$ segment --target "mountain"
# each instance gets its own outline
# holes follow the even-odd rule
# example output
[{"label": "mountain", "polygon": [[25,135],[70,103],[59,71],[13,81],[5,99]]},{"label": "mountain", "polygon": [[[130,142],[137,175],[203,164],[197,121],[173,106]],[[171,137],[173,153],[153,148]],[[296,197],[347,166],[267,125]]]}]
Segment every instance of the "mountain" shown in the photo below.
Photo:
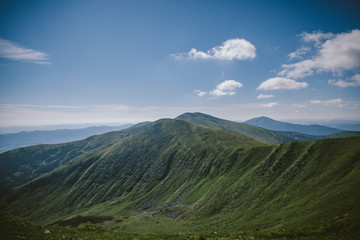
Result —
[{"label": "mountain", "polygon": [[141,123],[122,131],[115,131],[99,135],[92,136],[86,139],[78,141],[61,144],[46,144],[27,147],[13,150],[0,154],[0,196],[4,195],[10,189],[23,184],[41,175],[51,171],[56,168],[66,164],[71,160],[90,151],[119,140],[125,137],[135,134],[148,124],[146,121],[145,123]]},{"label": "mountain", "polygon": [[307,135],[293,132],[285,132],[273,131],[243,123],[235,122],[218,118],[208,115],[201,113],[186,113],[177,117],[176,119],[186,121],[193,124],[207,128],[214,129],[222,129],[238,133],[240,133],[260,141],[271,144],[277,144],[286,142],[301,141],[309,141],[317,139],[317,137],[311,135]]},{"label": "mountain", "polygon": [[201,113],[186,113],[177,117],[176,119],[183,120],[193,124],[207,128],[214,129],[222,129],[242,134],[260,141],[270,144],[276,144],[288,142],[310,141],[330,138],[343,137],[360,136],[360,132],[350,131],[346,131],[335,134],[325,135],[319,136],[311,135],[295,132],[277,131],[269,130],[264,128],[251,125],[244,123],[235,122],[218,118],[208,115]]},{"label": "mountain", "polygon": [[[95,136],[103,139],[104,144],[71,158],[65,163],[13,189],[0,199],[1,209],[41,224],[63,224],[70,223],[85,224],[89,219],[106,217],[112,219],[112,223],[119,230],[129,232],[176,233],[215,231],[227,232],[259,229],[277,231],[289,230],[307,232],[312,231],[342,234],[348,236],[356,235],[360,225],[360,210],[358,206],[360,199],[359,177],[360,167],[360,137],[354,137],[301,142],[292,142],[274,145],[269,145],[244,135],[224,129],[237,126],[228,121],[222,129],[218,129],[219,120],[210,118],[206,115],[195,116],[192,120],[188,114],[175,119],[164,119],[136,128],[132,128],[133,132],[121,131],[117,135]],[[14,150],[0,155],[0,163],[11,158],[15,162],[21,162],[25,157],[37,159],[45,163],[50,156],[42,155],[34,156],[30,153],[20,156]],[[198,126],[205,116],[207,123],[214,123],[212,128]],[[72,145],[70,150],[75,151],[77,145]],[[114,138],[110,141],[104,141],[110,136]],[[186,116],[188,120],[178,120]],[[197,126],[189,122],[198,122]]]},{"label": "mountain", "polygon": [[66,129],[52,130],[23,132],[8,134],[0,134],[0,153],[17,148],[40,144],[53,144],[62,143],[79,140],[95,135],[100,134],[106,133],[106,132],[122,130],[131,126],[130,124],[125,125],[112,127],[108,126],[97,126],[78,129]]},{"label": "mountain", "polygon": [[259,118],[254,118],[244,122],[245,123],[251,125],[260,127],[271,130],[280,131],[286,131],[295,132],[312,135],[328,135],[339,132],[343,131],[344,130],[318,125],[305,125],[288,123],[274,120],[270,118],[266,117],[257,117]]}]

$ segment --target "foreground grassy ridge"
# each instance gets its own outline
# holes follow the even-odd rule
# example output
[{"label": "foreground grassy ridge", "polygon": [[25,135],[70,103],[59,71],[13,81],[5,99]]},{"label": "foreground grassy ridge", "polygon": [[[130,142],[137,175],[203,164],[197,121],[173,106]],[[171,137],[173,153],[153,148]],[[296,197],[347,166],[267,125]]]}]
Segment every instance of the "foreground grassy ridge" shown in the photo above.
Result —
[{"label": "foreground grassy ridge", "polygon": [[258,234],[292,233],[287,237],[295,236],[294,231],[300,234],[317,233],[339,236],[347,236],[358,234],[360,215],[358,205],[360,201],[359,179],[360,161],[359,138],[332,139],[312,142],[289,143],[271,146],[267,146],[248,137],[226,131],[205,129],[182,121],[172,120],[161,120],[150,125],[143,131],[102,148],[95,152],[88,152],[71,161],[67,165],[16,189],[1,201],[3,207],[14,214],[23,216],[42,224],[47,224],[66,219],[79,221],[80,227],[86,225],[78,216],[89,217],[109,217],[113,219],[112,228],[122,232],[140,232],[146,234],[174,234],[201,233],[208,238],[218,238],[209,233],[214,230],[224,236],[235,237],[231,233],[240,233],[243,229]]},{"label": "foreground grassy ridge", "polygon": [[344,239],[358,239],[359,235],[357,234],[351,234],[343,235],[326,232],[301,232],[293,233],[281,231],[253,232],[207,232],[195,233],[189,232],[185,234],[152,234],[118,231],[112,231],[100,226],[87,225],[82,227],[75,228],[67,227],[41,226],[37,226],[25,220],[8,214],[4,212],[0,212],[0,239],[13,240],[23,239],[36,240],[56,240],[60,239],[69,240],[104,240],[108,239],[121,240],[146,239],[150,240],[167,239],[182,240],[186,239],[191,240],[220,239],[243,239],[254,240],[269,239],[267,240],[292,239],[308,240],[315,239],[319,240]]}]

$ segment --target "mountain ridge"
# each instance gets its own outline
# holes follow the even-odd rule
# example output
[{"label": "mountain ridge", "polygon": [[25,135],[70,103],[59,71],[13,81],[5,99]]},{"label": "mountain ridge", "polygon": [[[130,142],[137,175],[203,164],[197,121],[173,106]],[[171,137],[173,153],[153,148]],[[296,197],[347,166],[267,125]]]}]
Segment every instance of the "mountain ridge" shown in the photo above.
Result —
[{"label": "mountain ridge", "polygon": [[282,131],[286,131],[295,132],[312,135],[328,135],[344,131],[344,130],[324,126],[315,124],[308,125],[296,124],[278,121],[264,116],[260,116],[262,117],[253,118],[244,122],[244,123],[255,126],[262,127],[269,130]]},{"label": "mountain ridge", "polygon": [[106,133],[106,132],[123,130],[132,126],[130,123],[126,125],[116,126],[112,127],[108,126],[97,126],[84,128],[74,129],[43,130],[29,131],[23,131],[18,133],[0,134],[0,153],[14,149],[29,146],[41,144],[54,144],[70,142],[84,139],[91,136]]},{"label": "mountain ridge", "polygon": [[[226,130],[206,128],[178,119],[162,119],[142,127],[131,134],[114,140],[70,159],[67,163],[12,190],[0,200],[1,208],[12,213],[42,224],[53,223],[82,216],[112,217],[119,222],[116,227],[125,231],[146,231],[145,226],[158,233],[165,233],[164,224],[172,225],[171,230],[184,231],[204,231],[208,229],[228,231],[250,229],[322,229],[326,223],[326,229],[344,227],[356,230],[359,226],[360,214],[356,207],[360,199],[359,180],[360,162],[359,137],[353,137],[302,142],[294,142],[272,145],[265,144],[243,135]],[[345,220],[346,226],[341,225]]]},{"label": "mountain ridge", "polygon": [[213,116],[197,112],[195,113],[185,113],[177,117],[176,119],[184,120],[196,125],[212,129],[223,129],[228,130],[234,132],[240,133],[253,138],[259,141],[265,142],[269,144],[278,144],[288,142],[294,142],[320,140],[320,139],[333,138],[339,136],[343,137],[358,136],[360,135],[360,132],[348,132],[350,131],[339,132],[335,134],[317,136],[299,133],[298,132],[280,131],[269,130],[261,127],[255,126],[249,124],[236,122],[214,117]]}]

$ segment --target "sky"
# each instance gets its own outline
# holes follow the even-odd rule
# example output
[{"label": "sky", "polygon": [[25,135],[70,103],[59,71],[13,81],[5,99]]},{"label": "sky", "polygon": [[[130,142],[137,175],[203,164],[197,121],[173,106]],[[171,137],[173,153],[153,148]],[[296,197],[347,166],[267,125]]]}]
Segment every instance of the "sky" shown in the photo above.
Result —
[{"label": "sky", "polygon": [[117,124],[153,121],[162,118],[173,118],[185,112],[200,112],[235,121],[244,121],[254,117],[265,116],[279,120],[314,121],[338,119],[347,120],[360,120],[360,18],[358,1],[306,1],[289,1],[171,0],[162,1],[152,0],[110,1],[78,0],[48,1],[2,0],[0,4],[0,127],[64,124]]}]

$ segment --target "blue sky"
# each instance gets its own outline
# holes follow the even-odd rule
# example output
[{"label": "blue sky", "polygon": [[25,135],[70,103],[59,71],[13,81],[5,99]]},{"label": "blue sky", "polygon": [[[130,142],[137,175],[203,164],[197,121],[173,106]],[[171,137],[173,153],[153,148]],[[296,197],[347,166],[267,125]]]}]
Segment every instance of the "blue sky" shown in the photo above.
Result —
[{"label": "blue sky", "polygon": [[318,120],[341,119],[360,120],[360,18],[357,1],[129,1],[14,1],[0,2],[0,126],[27,125],[102,123],[131,123],[168,117],[175,117],[181,113],[198,111],[237,121],[243,121],[253,117],[266,116],[280,120]]}]

